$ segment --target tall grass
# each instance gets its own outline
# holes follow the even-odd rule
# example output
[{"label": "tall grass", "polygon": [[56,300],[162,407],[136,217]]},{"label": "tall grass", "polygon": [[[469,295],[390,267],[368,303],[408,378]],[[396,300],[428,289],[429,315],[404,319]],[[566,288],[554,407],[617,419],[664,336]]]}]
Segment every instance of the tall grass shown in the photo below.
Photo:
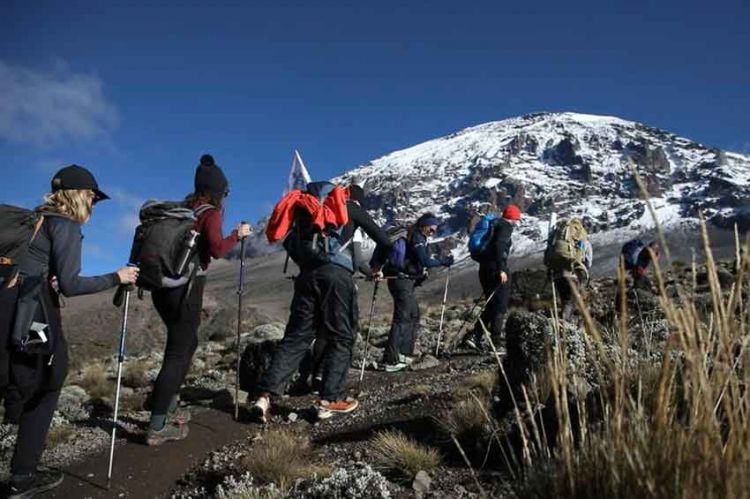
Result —
[{"label": "tall grass", "polygon": [[[746,252],[737,263],[735,281],[729,289],[721,288],[705,224],[701,219],[701,232],[711,300],[708,314],[694,303],[695,291],[670,298],[665,276],[656,260],[654,270],[660,306],[671,332],[662,355],[636,367],[626,353],[630,333],[627,300],[621,300],[614,340],[615,348],[593,319],[580,295],[574,294],[585,325],[586,339],[594,357],[599,389],[588,400],[571,399],[570,373],[565,354],[565,339],[556,327],[555,340],[547,358],[545,381],[550,394],[546,405],[554,410],[542,412],[543,399],[531,403],[539,389],[532,383],[522,388],[513,402],[514,443],[503,442],[509,469],[517,478],[519,497],[594,498],[750,497],[750,396],[746,388],[750,375],[748,344],[750,340],[750,306],[747,301],[750,284],[750,260]],[[626,286],[624,271],[620,270],[617,283],[624,294]],[[670,254],[658,223],[657,228],[668,259]],[[693,284],[697,269],[693,264]]]}]

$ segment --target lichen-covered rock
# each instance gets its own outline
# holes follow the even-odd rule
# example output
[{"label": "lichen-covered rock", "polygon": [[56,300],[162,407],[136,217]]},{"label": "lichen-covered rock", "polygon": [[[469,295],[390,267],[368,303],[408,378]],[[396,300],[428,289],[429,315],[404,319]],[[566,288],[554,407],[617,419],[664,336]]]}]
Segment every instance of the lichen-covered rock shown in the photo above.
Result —
[{"label": "lichen-covered rock", "polygon": [[57,411],[66,419],[70,421],[76,421],[85,419],[89,416],[85,406],[89,401],[90,397],[84,389],[77,385],[67,385],[62,390],[58,402]]},{"label": "lichen-covered rock", "polygon": [[567,369],[571,390],[578,391],[577,396],[584,396],[596,382],[592,361],[583,330],[564,321],[559,321],[560,335],[556,343],[552,320],[541,314],[522,311],[514,311],[509,314],[506,324],[506,344],[507,354],[503,360],[503,368],[508,379],[506,384],[504,380],[499,383],[501,389],[500,398],[506,402],[510,401],[510,395],[505,389],[509,384],[517,399],[522,385],[531,381],[532,377],[536,377],[539,382],[539,388],[542,393],[548,390],[545,380],[547,353],[555,348],[564,348],[568,365]]},{"label": "lichen-covered rock", "polygon": [[391,486],[386,478],[380,473],[374,470],[369,465],[365,465],[351,470],[340,468],[327,478],[309,483],[295,493],[295,497],[300,497],[304,499],[388,499],[392,497]]}]

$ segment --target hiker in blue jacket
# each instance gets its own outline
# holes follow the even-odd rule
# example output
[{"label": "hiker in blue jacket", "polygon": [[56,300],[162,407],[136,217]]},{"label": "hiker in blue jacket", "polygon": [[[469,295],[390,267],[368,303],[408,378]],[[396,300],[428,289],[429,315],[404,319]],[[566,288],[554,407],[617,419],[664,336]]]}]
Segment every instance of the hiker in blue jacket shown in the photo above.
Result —
[{"label": "hiker in blue jacket", "polygon": [[432,213],[426,213],[420,217],[411,228],[407,237],[404,272],[399,273],[389,269],[387,265],[384,270],[386,276],[391,277],[388,281],[388,288],[394,303],[393,318],[383,360],[386,372],[396,372],[405,369],[413,360],[414,351],[420,319],[419,307],[415,294],[415,287],[420,285],[426,278],[426,270],[433,267],[453,265],[454,258],[450,256],[439,259],[430,256],[427,247],[427,239],[436,232],[440,222]]}]

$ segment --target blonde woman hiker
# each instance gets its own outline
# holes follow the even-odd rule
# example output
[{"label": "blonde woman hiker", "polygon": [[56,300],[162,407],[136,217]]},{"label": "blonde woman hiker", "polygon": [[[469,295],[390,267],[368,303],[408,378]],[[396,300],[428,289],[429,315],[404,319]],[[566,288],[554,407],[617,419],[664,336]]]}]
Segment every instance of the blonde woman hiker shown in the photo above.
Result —
[{"label": "blonde woman hiker", "polygon": [[90,277],[81,276],[82,225],[90,219],[96,203],[109,198],[99,188],[93,174],[81,166],[71,165],[57,172],[51,181],[51,193],[45,196],[44,203],[32,211],[2,205],[3,226],[0,231],[4,243],[13,238],[13,231],[19,235],[31,223],[33,229],[19,245],[4,245],[0,261],[0,349],[5,352],[0,358],[0,384],[7,386],[6,405],[12,398],[18,434],[12,459],[8,497],[17,499],[32,497],[58,486],[63,480],[63,473],[38,467],[49,428],[68,369],[68,350],[61,323],[59,296],[75,296],[95,293],[137,281],[138,267],[124,267],[108,274]]}]

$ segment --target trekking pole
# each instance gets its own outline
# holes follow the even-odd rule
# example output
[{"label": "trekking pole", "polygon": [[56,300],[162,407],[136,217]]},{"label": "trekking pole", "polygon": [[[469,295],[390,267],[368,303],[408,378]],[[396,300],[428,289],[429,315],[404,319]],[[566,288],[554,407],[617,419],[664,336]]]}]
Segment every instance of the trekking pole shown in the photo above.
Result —
[{"label": "trekking pole", "polygon": [[[114,303],[119,306],[119,302],[123,302],[123,312],[118,353],[118,366],[114,410],[112,424],[112,430],[107,481],[107,489],[110,490],[113,465],[114,449],[115,445],[121,383],[122,371],[125,355],[125,345],[127,333],[127,319],[130,295],[133,285],[126,285],[119,288],[115,296]],[[124,302],[120,299],[124,296]]]},{"label": "trekking pole", "polygon": [[493,298],[498,290],[500,286],[498,285],[487,298],[487,299],[482,302],[481,297],[477,300],[476,300],[474,305],[469,312],[468,316],[464,318],[464,319],[456,337],[459,338],[461,337],[461,333],[468,322],[473,316],[473,314],[479,304],[482,303],[481,309],[482,313],[486,307]]},{"label": "trekking pole", "polygon": [[440,345],[443,331],[444,317],[446,306],[447,296],[449,287],[450,275],[450,271],[451,269],[449,265],[447,272],[444,290],[439,327],[439,333],[437,342],[435,355],[438,356],[440,351]]},{"label": "trekking pole", "polygon": [[[241,355],[240,351],[241,339],[241,328],[242,306],[242,302],[244,290],[244,273],[245,259],[246,237],[242,237],[241,241],[240,258],[240,267],[238,291],[237,336],[237,354],[235,384],[235,406],[234,417],[235,421],[239,421],[239,397],[240,369]],[[245,224],[247,222],[242,221],[241,224]]]},{"label": "trekking pole", "polygon": [[368,327],[365,342],[362,363],[359,381],[358,391],[361,391],[361,385],[363,380],[365,367],[367,360],[368,351],[371,328],[374,314],[376,299],[380,281],[376,280],[374,285],[373,296],[371,304],[370,313],[368,323]]}]

